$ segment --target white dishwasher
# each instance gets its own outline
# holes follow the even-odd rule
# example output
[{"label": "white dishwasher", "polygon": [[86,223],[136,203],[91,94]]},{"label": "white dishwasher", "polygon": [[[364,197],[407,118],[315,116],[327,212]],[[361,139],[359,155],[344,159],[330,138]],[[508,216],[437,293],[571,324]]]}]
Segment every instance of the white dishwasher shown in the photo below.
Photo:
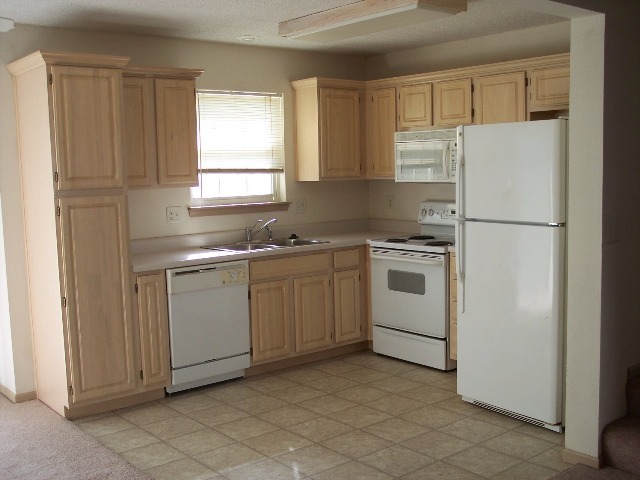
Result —
[{"label": "white dishwasher", "polygon": [[250,334],[248,288],[248,262],[245,260],[171,269],[166,270],[168,291],[172,383],[166,390],[170,393],[243,376],[244,369],[250,366]]}]

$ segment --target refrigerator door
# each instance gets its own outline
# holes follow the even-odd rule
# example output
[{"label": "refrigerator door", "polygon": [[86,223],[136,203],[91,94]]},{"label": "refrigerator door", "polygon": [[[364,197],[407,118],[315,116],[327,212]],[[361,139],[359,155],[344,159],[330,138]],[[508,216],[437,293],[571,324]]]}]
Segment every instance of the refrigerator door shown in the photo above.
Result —
[{"label": "refrigerator door", "polygon": [[554,227],[466,222],[463,231],[464,279],[465,289],[464,310],[458,308],[458,393],[465,397],[553,425],[561,423],[562,417],[563,311],[564,243],[565,227]]},{"label": "refrigerator door", "polygon": [[462,127],[463,136],[462,153],[464,160],[463,172],[459,176],[460,187],[459,200],[459,214],[465,218],[484,219],[513,222],[544,223],[565,223],[565,169],[567,120],[552,120],[470,126]]}]

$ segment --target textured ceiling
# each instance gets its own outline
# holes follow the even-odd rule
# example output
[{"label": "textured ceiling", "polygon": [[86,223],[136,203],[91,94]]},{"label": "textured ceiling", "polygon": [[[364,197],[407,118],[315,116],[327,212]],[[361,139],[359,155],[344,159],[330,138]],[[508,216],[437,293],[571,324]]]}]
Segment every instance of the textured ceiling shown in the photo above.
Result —
[{"label": "textured ceiling", "polygon": [[549,24],[567,20],[560,17],[533,12],[526,9],[526,2],[509,0],[468,0],[468,10],[454,16],[415,25],[383,31],[329,44],[321,44],[300,40],[279,38],[277,23],[350,3],[356,0],[106,0],[0,0],[0,17],[13,19],[16,24],[24,24],[108,32],[130,33],[229,43],[247,43],[240,37],[249,35],[257,38],[250,45],[339,53],[378,54]]}]

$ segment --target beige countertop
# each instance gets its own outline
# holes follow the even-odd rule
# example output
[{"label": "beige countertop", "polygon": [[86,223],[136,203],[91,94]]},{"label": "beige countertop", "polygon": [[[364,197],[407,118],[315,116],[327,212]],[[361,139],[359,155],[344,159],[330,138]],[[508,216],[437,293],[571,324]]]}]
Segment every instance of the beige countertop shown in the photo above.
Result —
[{"label": "beige countertop", "polygon": [[314,236],[313,239],[326,241],[330,243],[303,246],[279,248],[260,251],[244,252],[210,250],[199,247],[178,248],[164,251],[149,253],[138,253],[131,255],[133,273],[145,272],[165,269],[231,261],[241,259],[257,259],[277,255],[292,253],[310,253],[316,251],[354,246],[364,245],[368,239],[385,238],[399,234],[397,232],[381,231],[364,231],[352,233]]}]

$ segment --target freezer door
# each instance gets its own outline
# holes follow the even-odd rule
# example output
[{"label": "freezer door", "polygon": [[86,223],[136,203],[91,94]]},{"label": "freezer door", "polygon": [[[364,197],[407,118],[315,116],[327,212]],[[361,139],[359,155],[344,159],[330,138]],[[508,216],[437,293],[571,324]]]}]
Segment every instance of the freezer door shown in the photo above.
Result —
[{"label": "freezer door", "polygon": [[464,261],[464,312],[459,303],[458,316],[458,393],[465,397],[476,400],[550,424],[558,424],[562,418],[563,317],[564,253],[564,228],[466,222],[460,244]]},{"label": "freezer door", "polygon": [[565,169],[567,120],[546,120],[539,121],[470,126],[462,127],[463,135],[462,154],[465,162],[459,177],[461,191],[459,211],[466,218],[486,219],[515,222],[548,223],[565,223]]}]

